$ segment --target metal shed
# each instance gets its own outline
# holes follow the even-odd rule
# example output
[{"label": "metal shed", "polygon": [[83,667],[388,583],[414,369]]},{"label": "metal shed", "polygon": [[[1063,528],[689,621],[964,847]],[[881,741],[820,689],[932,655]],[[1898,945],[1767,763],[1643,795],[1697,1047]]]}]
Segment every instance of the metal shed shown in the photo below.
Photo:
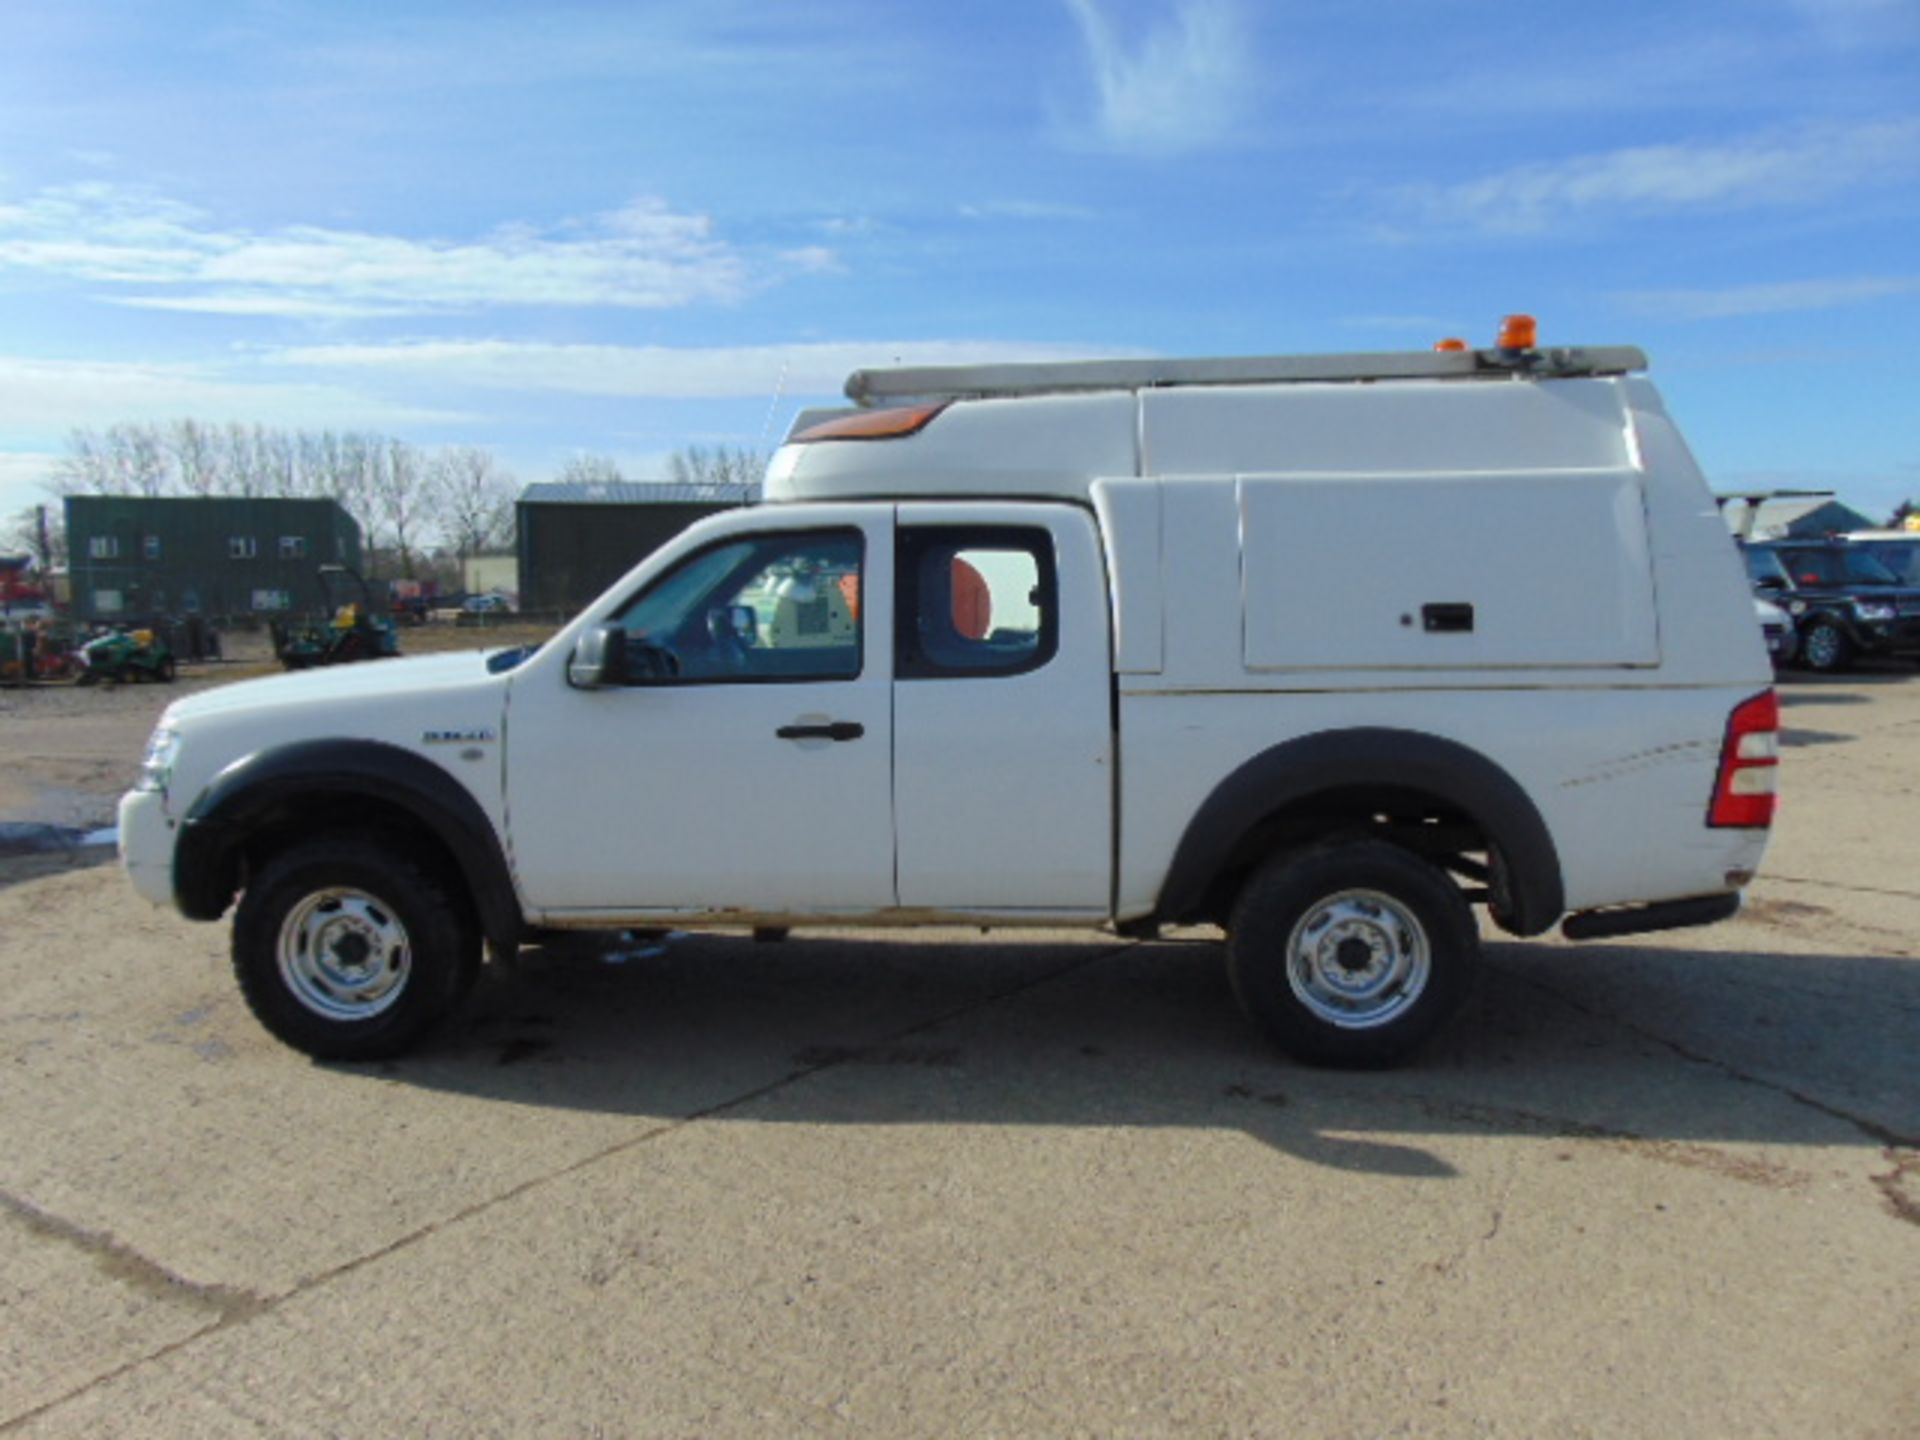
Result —
[{"label": "metal shed", "polygon": [[521,605],[522,610],[574,612],[597,596],[639,561],[694,522],[722,510],[758,501],[758,485],[620,482],[553,482],[528,485],[516,505]]}]

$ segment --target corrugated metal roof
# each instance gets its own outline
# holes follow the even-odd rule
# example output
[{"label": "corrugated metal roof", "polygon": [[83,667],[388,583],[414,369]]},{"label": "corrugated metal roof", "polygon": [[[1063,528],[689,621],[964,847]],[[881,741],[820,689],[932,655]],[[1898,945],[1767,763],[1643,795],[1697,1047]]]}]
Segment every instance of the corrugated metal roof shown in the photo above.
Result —
[{"label": "corrugated metal roof", "polygon": [[527,485],[519,498],[521,503],[540,504],[699,504],[738,505],[756,502],[760,497],[760,487],[754,484],[641,482],[541,482]]}]

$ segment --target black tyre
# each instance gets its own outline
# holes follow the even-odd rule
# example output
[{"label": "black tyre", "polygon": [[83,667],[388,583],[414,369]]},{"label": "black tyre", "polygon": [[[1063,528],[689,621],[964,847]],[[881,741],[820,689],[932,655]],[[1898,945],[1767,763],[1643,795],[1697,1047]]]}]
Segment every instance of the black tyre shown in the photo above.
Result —
[{"label": "black tyre", "polygon": [[1358,841],[1282,855],[1255,872],[1244,887],[1231,915],[1227,953],[1230,980],[1242,1008],[1287,1053],[1308,1063],[1354,1067],[1385,1067],[1406,1058],[1452,1014],[1469,990],[1478,952],[1477,929],[1461,891],[1443,871],[1399,847],[1373,841]]},{"label": "black tyre", "polygon": [[1840,627],[1828,621],[1819,621],[1808,628],[1802,636],[1798,657],[1801,664],[1814,671],[1822,673],[1838,673],[1849,669],[1854,659],[1854,644]]},{"label": "black tyre", "polygon": [[457,1007],[477,974],[481,944],[465,909],[443,881],[389,846],[337,835],[302,843],[271,859],[250,882],[235,916],[231,957],[242,994],[262,1025],[287,1045],[321,1060],[372,1060],[402,1055]]},{"label": "black tyre", "polygon": [[173,656],[169,655],[161,659],[156,669],[156,678],[162,683],[172,684],[177,678],[177,663]]}]

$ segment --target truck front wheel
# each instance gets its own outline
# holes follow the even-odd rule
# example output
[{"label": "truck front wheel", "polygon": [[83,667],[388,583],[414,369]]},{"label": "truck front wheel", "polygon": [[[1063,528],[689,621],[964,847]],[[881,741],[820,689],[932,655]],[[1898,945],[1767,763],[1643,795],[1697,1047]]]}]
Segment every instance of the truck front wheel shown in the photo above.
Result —
[{"label": "truck front wheel", "polygon": [[1800,658],[1803,664],[1816,672],[1834,674],[1847,670],[1852,664],[1854,647],[1849,637],[1839,626],[1830,621],[1823,620],[1817,622],[1804,633],[1800,648]]},{"label": "truck front wheel", "polygon": [[263,865],[247,886],[234,921],[232,959],[242,994],[261,1025],[289,1046],[321,1060],[367,1060],[393,1057],[405,1052],[458,1005],[477,972],[481,944],[464,910],[443,882],[392,847],[344,836],[329,836],[290,847]]},{"label": "truck front wheel", "polygon": [[1465,997],[1477,957],[1478,938],[1471,912],[1458,888],[1444,872],[1397,846],[1371,841],[1356,841],[1280,856],[1256,871],[1240,893],[1231,918],[1227,952],[1230,980],[1242,1008],[1284,1051],[1304,1061],[1327,1065],[1381,1067],[1399,1062],[1430,1036]]}]

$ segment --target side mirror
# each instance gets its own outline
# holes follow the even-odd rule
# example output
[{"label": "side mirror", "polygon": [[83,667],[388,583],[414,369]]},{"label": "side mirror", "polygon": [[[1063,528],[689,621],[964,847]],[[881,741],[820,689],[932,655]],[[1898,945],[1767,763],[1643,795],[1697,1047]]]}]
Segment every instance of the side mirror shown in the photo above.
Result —
[{"label": "side mirror", "polygon": [[735,636],[743,643],[750,646],[756,641],[758,620],[757,614],[750,605],[738,604],[730,607],[731,626]]},{"label": "side mirror", "polygon": [[627,635],[623,626],[604,624],[588,630],[577,643],[568,665],[568,682],[576,688],[591,689],[625,686],[629,681]]}]

